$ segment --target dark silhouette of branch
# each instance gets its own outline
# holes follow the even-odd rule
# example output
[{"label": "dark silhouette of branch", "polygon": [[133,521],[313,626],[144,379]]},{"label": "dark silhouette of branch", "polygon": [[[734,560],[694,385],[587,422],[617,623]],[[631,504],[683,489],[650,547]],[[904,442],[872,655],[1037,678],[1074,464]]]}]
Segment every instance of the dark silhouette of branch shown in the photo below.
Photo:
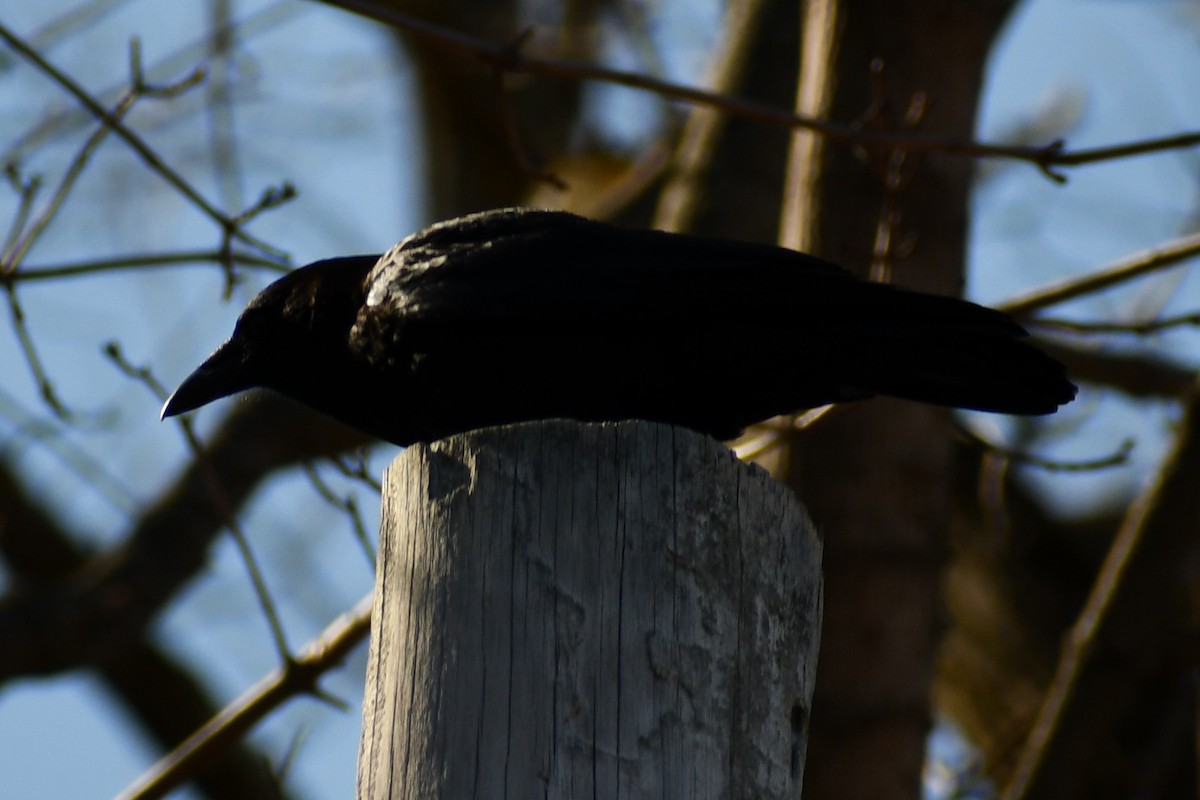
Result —
[{"label": "dark silhouette of branch", "polygon": [[1036,165],[1048,178],[1061,183],[1067,179],[1054,168],[1082,165],[1200,145],[1200,130],[1085,150],[1069,151],[1062,140],[1039,146],[998,144],[863,130],[860,126],[811,118],[745,100],[730,95],[664,81],[639,72],[619,70],[582,62],[531,57],[508,44],[498,44],[426,21],[370,0],[321,0],[326,3],[391,26],[453,56],[479,61],[495,71],[604,82],[652,92],[665,98],[718,108],[728,113],[770,125],[814,130],[835,141],[889,147],[899,150],[931,152],[979,158],[1003,158],[1023,161]]},{"label": "dark silhouette of branch", "polygon": [[1050,355],[1065,364],[1069,375],[1078,382],[1111,388],[1133,397],[1169,399],[1187,397],[1196,390],[1197,375],[1195,370],[1180,365],[1166,358],[1148,354],[1124,354],[1102,351],[1089,347],[1046,338],[1037,338],[1038,346]]},{"label": "dark silhouette of branch", "polygon": [[1035,453],[1002,447],[980,435],[960,423],[956,428],[958,436],[988,454],[1013,463],[1035,467],[1050,472],[1081,472],[1107,469],[1127,464],[1129,456],[1135,445],[1133,438],[1124,440],[1108,454],[1088,459],[1062,460],[1048,459]]},{"label": "dark silhouette of branch", "polygon": [[[55,67],[0,22],[0,38],[14,51],[37,68],[70,94],[98,120],[102,121],[140,156],[150,169],[158,174],[221,228],[226,239],[236,239],[265,253],[282,258],[284,254],[266,243],[244,232],[237,216],[231,216],[218,209],[207,200],[185,179],[135,133],[110,112],[68,75]],[[202,72],[196,71],[194,80],[200,80]]]},{"label": "dark silhouette of branch", "polygon": [[[225,254],[216,250],[194,250],[175,252],[136,254],[38,266],[25,266],[11,277],[13,283],[22,283],[79,277],[131,269],[156,268],[167,266],[185,266],[210,263],[220,264]],[[233,263],[242,266],[258,268],[281,274],[287,272],[288,268],[277,260],[236,252],[230,256]]]},{"label": "dark silhouette of branch", "polygon": [[[97,149],[112,129],[111,125],[119,122],[143,95],[139,82],[135,80],[134,86],[120,98],[111,111],[105,111],[110,124],[102,124],[97,127],[74,156],[45,207],[31,219],[26,220],[24,203],[8,238],[9,242],[0,256],[0,276],[5,278],[3,285],[5,289],[14,331],[29,369],[47,406],[61,419],[67,419],[71,416],[60,399],[39,355],[25,320],[25,314],[17,296],[15,283],[12,279],[25,255],[56,216]],[[134,48],[135,66],[138,59]]]},{"label": "dark silhouette of branch", "polygon": [[1158,270],[1175,265],[1184,260],[1200,255],[1200,232],[1181,237],[1148,250],[1137,253],[1077,277],[1073,277],[1031,290],[996,307],[1018,318],[1026,317],[1036,310],[1109,288]]},{"label": "dark silhouette of branch", "polygon": [[1027,322],[1028,327],[1044,330],[1081,334],[1125,334],[1139,336],[1144,336],[1179,327],[1193,327],[1200,326],[1200,312],[1193,312],[1160,318],[1127,322],[1087,322],[1056,318],[1040,317]]},{"label": "dark silhouette of branch", "polygon": [[[1123,730],[1149,730],[1148,720],[1169,718],[1178,699],[1173,677],[1179,677],[1179,665],[1189,663],[1189,632],[1192,628],[1189,566],[1197,553],[1193,522],[1200,511],[1195,487],[1200,477],[1200,434],[1196,427],[1197,408],[1194,400],[1171,448],[1142,494],[1130,505],[1084,605],[1066,637],[1057,668],[1012,777],[1002,796],[1007,800],[1092,795],[1087,786],[1096,787],[1096,772],[1078,768],[1084,763],[1095,765],[1097,741],[1111,746]],[[1142,734],[1138,747],[1120,750],[1121,760],[1156,759],[1154,737]]]},{"label": "dark silhouette of branch", "polygon": [[147,800],[164,796],[239,742],[252,727],[290,699],[304,693],[321,697],[317,684],[321,676],[340,663],[369,633],[372,598],[370,594],[332,623],[291,661],[267,675],[235,702],[214,717],[119,796],[123,800]]},{"label": "dark silhouette of branch", "polygon": [[[245,567],[257,600],[266,620],[280,660],[284,664],[290,661],[291,655],[286,636],[275,602],[268,591],[261,567],[234,510],[225,497],[220,476],[212,471],[202,444],[195,432],[191,418],[185,418],[180,421],[180,427],[200,469],[204,472],[208,482],[210,497],[219,510]],[[125,357],[118,343],[110,342],[103,347],[103,351],[123,373],[145,384],[161,402],[166,396],[166,392],[149,367],[132,365]]]},{"label": "dark silhouette of branch", "polygon": [[[97,672],[145,729],[152,732],[163,751],[168,751],[217,713],[205,686],[192,673],[192,665],[178,663],[145,640],[136,642],[98,667]],[[288,796],[273,771],[266,755],[243,741],[233,743],[190,775],[197,789],[214,800],[261,800],[268,797],[283,800]]]},{"label": "dark silhouette of branch", "polygon": [[[187,665],[180,664],[149,641],[141,638],[93,666],[98,677],[121,700],[146,733],[164,751],[171,749],[217,712],[203,684],[190,673]],[[48,584],[67,579],[89,559],[57,522],[44,512],[8,471],[0,467],[0,555],[16,587]],[[278,785],[265,767],[265,757],[242,743],[195,778],[199,789],[212,798],[259,798],[278,795]],[[27,644],[22,641],[7,641],[7,648],[23,648]]]},{"label": "dark silhouette of branch", "polygon": [[[169,600],[205,567],[208,548],[224,528],[226,516],[212,498],[205,468],[193,462],[157,502],[151,505],[122,545],[92,558],[62,581],[17,583],[0,601],[0,637],[7,645],[0,649],[0,682],[24,675],[42,675],[101,662],[128,647]],[[205,455],[213,473],[219,475],[228,508],[236,512],[259,484],[279,468],[344,452],[370,442],[363,434],[329,421],[301,407],[270,395],[262,395],[255,401],[238,404],[209,445]]]}]

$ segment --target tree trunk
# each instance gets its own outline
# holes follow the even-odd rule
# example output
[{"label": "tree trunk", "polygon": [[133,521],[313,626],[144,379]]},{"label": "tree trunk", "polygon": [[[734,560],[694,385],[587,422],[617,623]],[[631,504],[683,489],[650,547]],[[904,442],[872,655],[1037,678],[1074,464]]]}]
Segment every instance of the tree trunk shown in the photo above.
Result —
[{"label": "tree trunk", "polygon": [[[796,442],[787,468],[789,484],[808,497],[814,520],[829,532],[826,562],[828,623],[820,661],[821,687],[815,699],[808,793],[810,798],[865,797],[902,800],[918,797],[930,717],[930,691],[939,633],[941,579],[951,514],[952,429],[947,411],[901,401],[875,400],[847,407]],[[825,79],[832,83],[830,115],[836,121],[863,120],[864,127],[960,139],[971,139],[986,56],[1011,3],[863,0],[837,3],[837,39]],[[895,283],[935,293],[960,294],[963,281],[968,193],[973,164],[960,157],[914,157],[883,150],[856,152],[845,146],[825,144],[815,212],[813,251],[865,275],[870,267],[890,267]],[[929,102],[915,129],[905,121],[911,100],[922,92]],[[873,75],[870,66],[875,59],[883,70]]]}]

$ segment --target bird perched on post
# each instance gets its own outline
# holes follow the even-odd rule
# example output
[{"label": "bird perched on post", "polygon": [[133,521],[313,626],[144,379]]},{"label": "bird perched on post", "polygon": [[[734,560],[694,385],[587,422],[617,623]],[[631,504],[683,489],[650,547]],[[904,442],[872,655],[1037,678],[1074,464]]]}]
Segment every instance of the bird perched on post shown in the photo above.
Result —
[{"label": "bird perched on post", "polygon": [[1076,394],[1061,365],[1028,342],[1023,328],[1003,313],[962,300],[861,281],[835,265],[802,253],[765,245],[616,227],[555,210],[501,209],[442,222],[410,236],[384,254],[328,259],[300,268],[265,288],[243,311],[230,338],[182,383],[161,410],[165,419],[254,386],[272,389],[375,436],[403,445],[490,425],[549,418],[589,421],[642,419],[682,425],[725,440],[771,416],[832,403],[887,395],[946,406],[1016,414],[1049,414]]}]

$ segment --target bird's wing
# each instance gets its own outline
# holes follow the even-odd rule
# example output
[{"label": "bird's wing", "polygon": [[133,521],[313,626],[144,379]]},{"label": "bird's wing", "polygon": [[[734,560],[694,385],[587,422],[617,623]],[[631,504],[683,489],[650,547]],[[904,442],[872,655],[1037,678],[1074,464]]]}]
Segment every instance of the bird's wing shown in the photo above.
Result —
[{"label": "bird's wing", "polygon": [[843,296],[849,301],[858,282],[842,269],[812,256],[768,246],[615,228],[561,212],[509,210],[465,218],[466,225],[436,226],[401,243],[381,259],[368,279],[369,291],[364,315],[411,329],[412,325],[493,321],[534,325],[550,322],[621,320],[631,323],[692,318],[732,323],[779,314],[798,319],[807,304],[825,308]]},{"label": "bird's wing", "polygon": [[[1070,394],[1060,366],[1024,342],[1025,331],[1006,315],[971,303],[858,280],[840,268],[811,256],[770,246],[616,228],[558,212],[505,211],[465,218],[415,234],[381,259],[367,279],[368,291],[351,342],[376,367],[469,394],[475,386],[462,375],[502,375],[509,385],[571,392],[571,409],[589,395],[604,396],[606,381],[620,380],[606,409],[625,396],[661,395],[671,408],[688,408],[690,396],[725,392],[711,408],[740,408],[729,417],[739,425],[789,410],[881,393],[963,407],[1045,413]],[[704,430],[732,430],[736,425],[708,424],[698,415],[683,421]],[[629,408],[629,415],[672,419],[668,413]],[[521,403],[529,404],[528,389],[512,390]]]}]

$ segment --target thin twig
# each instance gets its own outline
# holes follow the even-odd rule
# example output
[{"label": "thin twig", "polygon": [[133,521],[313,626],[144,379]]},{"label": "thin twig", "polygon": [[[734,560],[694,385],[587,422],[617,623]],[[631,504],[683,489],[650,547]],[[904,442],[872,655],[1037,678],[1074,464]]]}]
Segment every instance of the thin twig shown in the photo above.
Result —
[{"label": "thin twig", "polygon": [[802,431],[812,426],[828,415],[834,412],[839,408],[846,408],[835,404],[830,404],[809,410],[797,416],[792,420],[791,427],[796,431]]},{"label": "thin twig", "polygon": [[70,419],[70,412],[58,397],[47,372],[38,354],[26,322],[24,311],[17,297],[15,287],[10,281],[4,281],[4,287],[12,325],[32,376],[39,388],[39,392],[44,401],[56,416],[63,420]]},{"label": "thin twig", "polygon": [[986,451],[1010,462],[1036,467],[1051,472],[1089,472],[1124,465],[1135,446],[1134,439],[1124,439],[1112,453],[1092,459],[1080,460],[1052,460],[1023,451],[1018,451],[1004,448],[988,440],[966,426],[956,423],[957,433],[964,439]]},{"label": "thin twig", "polygon": [[1159,505],[1161,499],[1180,467],[1180,457],[1188,447],[1196,423],[1194,407],[1184,424],[1179,426],[1170,452],[1162,459],[1152,480],[1131,504],[1097,575],[1087,599],[1075,622],[1065,638],[1057,668],[1020,755],[1009,783],[1001,796],[1006,800],[1023,800],[1036,785],[1054,741],[1099,639]]},{"label": "thin twig", "polygon": [[603,82],[651,92],[670,99],[719,108],[730,114],[772,125],[818,131],[831,140],[914,151],[934,152],[980,158],[1002,158],[1030,162],[1055,182],[1064,182],[1066,177],[1055,171],[1054,167],[1075,166],[1200,145],[1200,130],[1073,152],[1067,151],[1062,140],[1039,146],[994,144],[955,139],[944,139],[887,132],[868,132],[856,127],[803,116],[728,95],[653,78],[638,72],[617,70],[583,62],[537,58],[512,52],[510,48],[423,20],[369,0],[320,0],[327,4],[356,13],[401,30],[453,55],[475,59],[492,68],[510,72]]},{"label": "thin twig", "polygon": [[222,755],[259,722],[280,707],[287,700],[303,693],[318,694],[317,682],[321,676],[340,663],[369,634],[372,600],[369,593],[351,609],[334,620],[318,637],[301,649],[294,659],[265,676],[261,680],[118,795],[119,800],[146,800],[164,797],[210,762]]},{"label": "thin twig", "polygon": [[[532,155],[521,132],[519,122],[510,102],[506,84],[507,70],[495,66],[492,71],[494,87],[504,129],[517,166],[532,179],[546,183],[562,192],[569,188],[561,178],[542,169],[537,158]],[[532,35],[534,29],[530,28],[522,32],[508,48],[513,60],[519,59],[520,50]]]},{"label": "thin twig", "polygon": [[[0,272],[9,273],[16,271],[27,252],[42,234],[55,217],[99,146],[112,130],[108,124],[99,124],[72,159],[49,201],[39,214],[33,219],[24,232],[0,257]],[[120,98],[109,113],[112,119],[119,120],[126,115],[141,96],[132,89]]]},{"label": "thin twig", "polygon": [[[85,116],[90,123],[93,117],[84,109],[72,106],[45,114],[24,133],[14,139],[0,156],[0,161],[14,161],[61,131],[70,130],[79,116]],[[277,2],[247,14],[230,25],[237,28],[240,41],[244,43],[253,37],[275,29],[304,11],[303,7],[288,0],[277,0]],[[160,58],[149,67],[148,71],[157,74],[176,74],[190,69],[195,62],[204,59],[212,33],[206,30],[203,35]],[[25,37],[25,42],[40,53],[49,50],[44,28]],[[104,87],[93,92],[93,97],[108,98],[126,90],[127,82],[123,80],[119,85]],[[70,8],[71,23],[77,22],[76,13],[82,8],[77,5]]]},{"label": "thin twig", "polygon": [[[12,278],[25,255],[54,219],[99,145],[109,133],[111,127],[99,124],[72,159],[65,173],[44,209],[29,221],[25,210],[19,210],[9,238],[9,245],[0,256],[0,276],[4,277],[3,285],[6,295],[12,325],[26,362],[44,401],[54,414],[61,419],[70,419],[70,413],[59,397],[38,353],[27,324],[25,314],[16,293],[16,285]],[[108,115],[117,121],[132,108],[140,96],[136,90],[132,90],[120,98]],[[32,201],[33,189],[22,193]]]},{"label": "thin twig", "polygon": [[335,457],[329,460],[340,473],[349,478],[358,480],[378,494],[382,494],[382,485],[379,479],[368,471],[367,448],[360,448],[356,454],[353,465],[339,457]]},{"label": "thin twig", "polygon": [[232,0],[219,0],[208,4],[209,12],[206,63],[209,67],[207,98],[204,108],[209,124],[209,144],[214,171],[222,204],[226,208],[241,207],[244,203],[241,181],[242,173],[236,142],[233,94],[235,69],[230,65],[236,53],[240,33],[231,18],[233,13]]},{"label": "thin twig", "polygon": [[[179,266],[221,262],[222,253],[214,250],[195,250],[165,253],[130,255],[41,266],[23,266],[21,270],[12,276],[11,280],[16,283],[79,277],[128,269],[136,269],[174,265]],[[231,255],[234,263],[244,267],[260,268],[279,273],[286,273],[290,267],[275,260],[245,253],[236,252]]]},{"label": "thin twig", "polygon": [[1105,289],[1163,268],[1200,254],[1200,231],[1171,241],[1152,249],[1140,252],[1080,277],[1058,281],[1032,290],[1000,304],[997,308],[1019,318],[1028,316],[1033,311]]},{"label": "thin twig", "polygon": [[[826,140],[811,131],[797,128],[790,131],[777,238],[777,244],[792,249],[807,252],[815,249],[819,214],[815,212],[821,193],[818,186],[823,170]],[[834,2],[805,2],[802,7],[801,39],[797,71],[796,94],[792,105],[797,113],[812,116],[826,116],[830,109],[837,81],[834,76],[840,38],[837,33],[842,4]]]},{"label": "thin twig", "polygon": [[114,465],[94,456],[70,437],[63,435],[63,426],[36,415],[0,386],[0,413],[11,426],[0,449],[0,459],[11,464],[19,462],[18,455],[22,447],[35,443],[39,449],[39,456],[49,455],[59,463],[58,474],[72,473],[93,492],[105,500],[114,511],[127,518],[132,518],[139,509],[139,495],[110,471]]},{"label": "thin twig", "polygon": [[1067,366],[1068,373],[1083,382],[1112,388],[1132,397],[1176,400],[1185,398],[1196,390],[1196,369],[1176,363],[1165,356],[1148,352],[1125,353],[1086,347],[1077,342],[1068,343],[1058,338],[1038,337],[1035,341],[1038,347]]},{"label": "thin twig", "polygon": [[27,181],[22,180],[18,166],[13,163],[5,164],[5,176],[18,195],[18,205],[3,246],[0,250],[0,277],[7,279],[12,275],[11,271],[5,269],[3,265],[8,263],[5,255],[13,250],[27,224],[31,214],[36,196],[42,185],[41,175],[35,175]]},{"label": "thin twig", "polygon": [[763,428],[762,433],[732,446],[735,455],[740,461],[750,462],[780,447],[786,440],[787,430],[779,427],[762,425],[755,428]]},{"label": "thin twig", "polygon": [[778,416],[753,426],[750,430],[759,434],[733,446],[734,453],[740,460],[749,461],[759,457],[789,441],[797,434],[811,427],[831,413],[847,407],[841,404],[828,404],[798,414]]},{"label": "thin twig", "polygon": [[[178,418],[178,423],[191,451],[203,470],[211,497],[221,510],[225,525],[229,530],[245,566],[258,602],[266,620],[280,661],[286,666],[294,660],[288,644],[277,606],[271,596],[261,569],[245,534],[224,498],[219,479],[211,468],[206,456],[206,452],[193,427],[190,416],[185,415]],[[161,402],[167,398],[166,389],[147,366],[137,367],[127,361],[116,341],[109,341],[101,350],[123,373],[146,385]]]},{"label": "thin twig", "polygon": [[298,192],[295,186],[289,181],[285,181],[277,187],[271,186],[263,190],[258,199],[250,206],[232,218],[235,225],[241,226],[256,218],[264,212],[277,208],[298,197]]},{"label": "thin twig", "polygon": [[336,494],[333,490],[321,477],[315,466],[311,463],[304,463],[303,468],[311,484],[320,496],[330,505],[346,514],[350,519],[356,538],[373,566],[376,556],[354,494],[348,494],[343,497]]},{"label": "thin twig", "polygon": [[1200,312],[1192,312],[1158,319],[1133,322],[1085,322],[1054,318],[1042,317],[1031,318],[1025,322],[1031,328],[1061,331],[1078,334],[1126,334],[1143,336],[1178,327],[1200,326]]},{"label": "thin twig", "polygon": [[[695,107],[689,113],[666,172],[667,178],[660,192],[654,215],[654,228],[678,232],[690,229],[694,222],[703,193],[697,189],[705,180],[711,168],[711,163],[727,119],[710,107]],[[743,73],[765,3],[761,0],[737,0],[729,4],[719,29],[724,33],[721,47],[707,68],[704,82],[716,91],[726,93],[738,83]]]},{"label": "thin twig", "polygon": [[[45,74],[70,94],[96,118],[107,125],[140,156],[146,164],[206,215],[220,226],[225,234],[261,251],[282,258],[285,254],[281,251],[241,230],[237,225],[236,218],[229,217],[210,203],[135,133],[112,115],[95,99],[70,77],[52,65],[0,22],[0,37],[11,48]],[[203,70],[197,69],[181,82],[194,84],[203,79]]]},{"label": "thin twig", "polygon": [[253,205],[231,218],[233,226],[224,230],[221,243],[218,249],[218,259],[223,268],[225,279],[223,298],[229,300],[239,279],[234,270],[235,256],[233,249],[234,232],[241,229],[242,225],[265,211],[283,204],[295,198],[298,194],[291,182],[285,182],[279,187],[268,187]]}]

